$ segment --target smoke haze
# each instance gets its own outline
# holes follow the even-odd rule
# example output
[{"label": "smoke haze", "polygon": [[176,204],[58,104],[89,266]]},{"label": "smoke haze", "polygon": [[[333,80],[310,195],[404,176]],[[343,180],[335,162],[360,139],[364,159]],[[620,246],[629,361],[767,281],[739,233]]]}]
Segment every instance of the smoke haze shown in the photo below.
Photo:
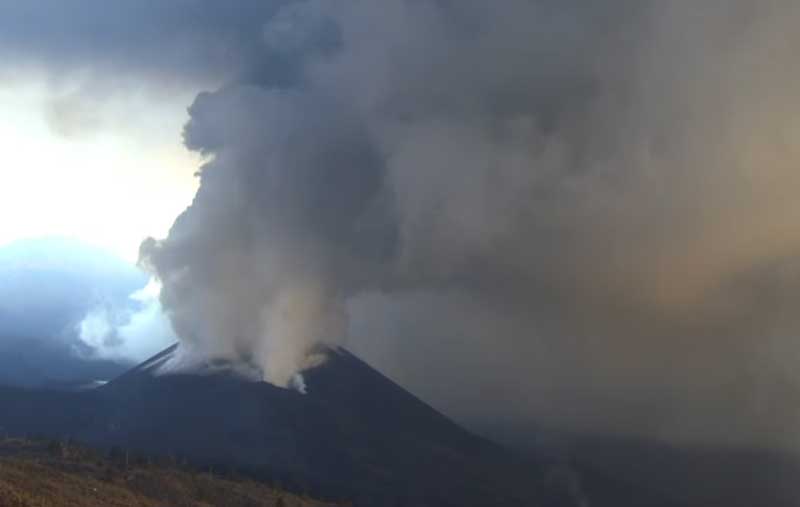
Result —
[{"label": "smoke haze", "polygon": [[[206,354],[257,363],[268,381],[287,387],[297,373],[319,361],[319,345],[346,345],[448,413],[477,426],[499,422],[652,437],[671,441],[797,449],[800,393],[797,302],[800,292],[800,170],[800,69],[798,65],[800,6],[788,0],[638,2],[389,0],[382,2],[261,2],[264,7],[199,17],[193,25],[162,15],[204,2],[160,3],[136,9],[121,41],[109,44],[108,57],[131,54],[130,71],[152,79],[214,75],[225,83],[195,98],[183,136],[188,147],[206,156],[195,201],[176,221],[167,238],[146,240],[141,258],[163,283],[161,302],[184,346]],[[176,25],[140,45],[136,24],[157,18]],[[40,40],[33,58],[48,58],[59,50],[64,34]],[[224,51],[237,65],[219,64],[210,48],[233,40]],[[190,25],[192,36],[178,44],[171,35]]]}]

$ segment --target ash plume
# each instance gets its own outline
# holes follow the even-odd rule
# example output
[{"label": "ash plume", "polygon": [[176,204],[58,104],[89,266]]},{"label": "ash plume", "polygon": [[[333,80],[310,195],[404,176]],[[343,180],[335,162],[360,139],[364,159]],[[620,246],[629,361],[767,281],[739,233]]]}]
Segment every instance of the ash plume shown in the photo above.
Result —
[{"label": "ash plume", "polygon": [[[195,100],[185,134],[187,145],[210,156],[197,198],[164,241],[147,243],[142,250],[164,282],[164,302],[182,339],[219,353],[258,358],[268,379],[281,385],[304,368],[317,343],[349,343],[403,382],[463,418],[481,418],[470,406],[584,430],[643,434],[667,439],[784,445],[797,437],[789,429],[797,420],[797,378],[785,358],[796,357],[798,322],[790,308],[798,293],[798,135],[796,54],[800,40],[791,28],[800,18],[800,10],[789,2],[503,2],[444,2],[326,3],[292,3],[264,25],[265,45],[293,62],[291,77],[258,72]],[[530,400],[515,409],[505,398]],[[420,380],[432,370],[442,379]]]}]

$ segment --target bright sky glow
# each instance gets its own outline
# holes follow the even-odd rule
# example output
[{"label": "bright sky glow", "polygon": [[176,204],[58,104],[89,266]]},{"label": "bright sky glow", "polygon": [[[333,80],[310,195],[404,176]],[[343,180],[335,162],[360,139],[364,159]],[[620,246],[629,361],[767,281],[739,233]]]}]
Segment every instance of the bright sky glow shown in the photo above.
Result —
[{"label": "bright sky glow", "polygon": [[53,235],[73,237],[109,249],[130,261],[136,261],[139,243],[145,236],[164,237],[176,216],[191,202],[197,187],[195,173],[200,163],[199,157],[187,151],[181,143],[181,129],[187,118],[186,108],[196,93],[194,89],[183,95],[158,96],[140,91],[123,92],[98,100],[80,92],[80,88],[55,90],[38,80],[28,82],[17,80],[12,83],[0,81],[0,245],[19,239]]}]

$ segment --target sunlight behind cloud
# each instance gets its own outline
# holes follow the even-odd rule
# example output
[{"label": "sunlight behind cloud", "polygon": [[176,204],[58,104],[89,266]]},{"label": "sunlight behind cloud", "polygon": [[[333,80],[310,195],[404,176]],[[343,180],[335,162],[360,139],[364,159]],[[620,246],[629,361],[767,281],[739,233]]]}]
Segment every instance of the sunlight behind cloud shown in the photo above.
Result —
[{"label": "sunlight behind cloud", "polygon": [[0,83],[0,227],[0,245],[21,238],[56,235],[73,237],[111,250],[130,261],[136,261],[140,241],[147,236],[164,237],[174,219],[190,202],[198,186],[194,174],[199,164],[198,158],[182,146],[181,131],[193,93],[182,96],[156,96],[132,89],[100,100],[83,98],[80,87],[54,89],[37,80]]}]

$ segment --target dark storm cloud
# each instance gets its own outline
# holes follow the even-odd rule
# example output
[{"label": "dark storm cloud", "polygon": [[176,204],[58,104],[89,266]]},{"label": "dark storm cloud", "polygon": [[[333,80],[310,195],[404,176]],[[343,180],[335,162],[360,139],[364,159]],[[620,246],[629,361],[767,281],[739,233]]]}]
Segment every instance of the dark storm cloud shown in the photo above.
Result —
[{"label": "dark storm cloud", "polygon": [[[346,343],[418,393],[466,421],[491,423],[491,418],[703,442],[792,446],[796,438],[798,330],[793,304],[798,298],[800,148],[797,92],[800,9],[789,1],[603,2],[393,0],[382,2],[294,2],[260,12],[234,9],[217,22],[219,3],[198,15],[202,38],[161,36],[193,32],[182,16],[171,31],[160,20],[153,29],[163,47],[151,60],[141,48],[126,55],[116,44],[91,59],[115,55],[135,68],[175,57],[177,69],[229,69],[207,55],[218,34],[231,33],[234,68],[224,87],[196,98],[185,133],[186,145],[209,156],[197,196],[164,240],[144,243],[144,258],[164,282],[163,303],[186,347],[207,354],[247,359],[262,365],[266,379],[287,386],[296,372],[318,361],[316,345]],[[128,12],[129,25],[107,33],[135,33],[136,16]]]},{"label": "dark storm cloud", "polygon": [[216,81],[266,56],[262,39],[262,25],[285,1],[244,0],[233,2],[222,2],[206,0],[142,1],[107,2],[100,0],[77,0],[66,2],[55,0],[34,0],[23,2],[4,0],[0,3],[0,51],[6,64],[17,61],[42,65],[54,72],[91,71],[133,73],[147,73],[150,77],[161,76],[164,80],[199,79]]}]

